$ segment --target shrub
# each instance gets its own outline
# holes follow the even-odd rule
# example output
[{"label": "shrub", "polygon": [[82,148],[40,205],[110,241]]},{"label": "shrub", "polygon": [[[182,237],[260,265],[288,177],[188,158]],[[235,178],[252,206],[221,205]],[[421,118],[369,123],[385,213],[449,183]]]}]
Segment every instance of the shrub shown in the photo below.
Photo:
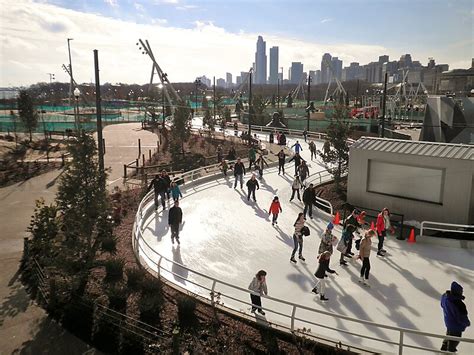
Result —
[{"label": "shrub", "polygon": [[158,324],[160,320],[160,313],[163,306],[164,300],[161,284],[158,280],[148,278],[142,285],[142,295],[139,304],[140,316],[140,320],[146,323],[152,324]]},{"label": "shrub", "polygon": [[113,354],[117,353],[119,343],[120,339],[120,331],[119,327],[113,324],[104,316],[96,321],[94,334],[93,335],[93,343],[96,348],[104,353]]},{"label": "shrub", "polygon": [[149,294],[155,295],[159,295],[163,298],[163,294],[161,282],[157,279],[152,277],[146,277],[144,280],[142,287],[142,291],[143,295],[151,295]]},{"label": "shrub", "polygon": [[144,274],[142,270],[135,268],[131,268],[133,269],[127,269],[126,271],[127,281],[127,285],[130,290],[135,291],[139,290],[142,285],[142,281],[144,276]]},{"label": "shrub", "polygon": [[81,299],[68,302],[63,309],[62,322],[63,327],[69,330],[69,331],[82,339],[90,339],[92,329],[93,319],[93,302],[88,299],[83,298]]},{"label": "shrub", "polygon": [[109,308],[121,313],[125,313],[126,309],[127,301],[127,293],[125,288],[123,287],[112,287],[107,290],[107,294],[109,301]]},{"label": "shrub", "polygon": [[106,283],[107,282],[115,282],[120,281],[123,277],[123,273],[124,261],[121,259],[110,259],[105,262],[106,275],[105,278]]},{"label": "shrub", "polygon": [[132,332],[128,331],[122,331],[122,337],[120,347],[119,354],[131,354],[138,355],[145,354],[144,347],[143,338],[136,334]]},{"label": "shrub", "polygon": [[115,253],[116,251],[116,240],[112,237],[107,237],[102,240],[101,246],[101,250],[105,252]]},{"label": "shrub", "polygon": [[180,327],[184,329],[189,328],[194,328],[197,324],[197,318],[195,313],[196,307],[196,301],[192,298],[188,296],[182,296],[178,297],[177,301],[178,311],[178,319]]}]

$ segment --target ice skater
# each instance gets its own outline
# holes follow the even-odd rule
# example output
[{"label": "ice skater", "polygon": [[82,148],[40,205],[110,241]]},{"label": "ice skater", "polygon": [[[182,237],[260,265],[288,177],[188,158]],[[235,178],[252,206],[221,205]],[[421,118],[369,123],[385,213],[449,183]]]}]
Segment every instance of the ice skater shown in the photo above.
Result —
[{"label": "ice skater", "polygon": [[332,256],[333,252],[333,246],[337,239],[332,233],[332,231],[334,227],[333,223],[330,222],[327,226],[325,231],[321,239],[320,245],[319,246],[318,253],[321,254],[327,251],[331,253]]},{"label": "ice skater", "polygon": [[312,183],[304,190],[303,195],[304,211],[303,213],[305,218],[306,216],[307,211],[311,220],[313,217],[313,204],[315,200],[315,191]]},{"label": "ice skater", "polygon": [[246,185],[248,189],[248,190],[247,200],[249,201],[251,196],[251,194],[253,199],[256,203],[255,191],[259,189],[259,185],[258,180],[257,180],[255,175],[253,173],[251,177],[247,182]]},{"label": "ice skater", "polygon": [[295,153],[295,154],[288,162],[294,161],[295,163],[295,175],[299,174],[298,173],[298,168],[303,160],[299,153]]},{"label": "ice skater", "polygon": [[376,227],[378,239],[378,250],[377,255],[382,257],[385,256],[386,251],[387,250],[383,249],[384,241],[388,231],[392,229],[392,227],[390,221],[390,213],[388,209],[389,208],[385,208],[378,214],[376,222]]},{"label": "ice skater", "polygon": [[325,277],[327,277],[326,271],[327,272],[338,275],[336,271],[329,268],[331,254],[329,251],[325,251],[318,256],[319,262],[318,268],[314,274],[318,280],[316,284],[312,290],[312,292],[316,294],[320,294],[320,300],[324,301],[328,301],[328,298],[325,297]]},{"label": "ice skater", "polygon": [[261,299],[262,294],[268,295],[268,291],[266,282],[266,278],[267,272],[261,269],[255,276],[252,281],[247,288],[251,291],[250,293],[252,308],[251,312],[254,313],[257,311],[261,314],[266,315],[262,308]]},{"label": "ice skater", "polygon": [[183,196],[180,190],[179,185],[175,182],[173,181],[170,188],[172,197],[174,201],[178,201],[180,197],[182,198]]},{"label": "ice skater", "polygon": [[309,148],[311,155],[311,160],[313,160],[313,156],[315,160],[317,156],[316,153],[316,146],[314,142],[315,141],[311,141],[309,144]]},{"label": "ice skater", "polygon": [[240,186],[242,190],[243,188],[243,177],[245,174],[246,173],[244,164],[242,163],[240,158],[238,158],[236,163],[234,165],[234,169],[233,167],[235,180],[234,186],[234,190],[237,186],[237,182],[240,182]]},{"label": "ice skater", "polygon": [[258,170],[259,174],[259,178],[262,179],[263,175],[264,166],[266,165],[267,167],[269,166],[265,159],[264,159],[262,154],[260,154],[258,158],[254,163]]},{"label": "ice skater", "polygon": [[179,202],[180,201],[176,200],[173,207],[169,210],[168,221],[171,231],[171,236],[172,244],[174,244],[174,240],[176,239],[177,243],[180,244],[179,237],[179,231],[180,225],[182,221],[182,211],[180,207],[179,206]]},{"label": "ice skater", "polygon": [[167,182],[163,179],[161,175],[157,176],[155,176],[152,180],[148,188],[149,191],[153,186],[154,192],[154,200],[155,210],[157,210],[158,206],[158,201],[160,197],[163,210],[166,208],[166,202],[165,197],[167,189]]},{"label": "ice skater", "polygon": [[219,166],[225,177],[227,177],[227,171],[229,168],[229,166],[226,160],[225,159],[221,159],[223,160],[221,161]]},{"label": "ice skater", "polygon": [[351,252],[353,238],[353,234],[360,226],[357,220],[359,214],[359,210],[354,209],[350,216],[346,219],[344,223],[343,230],[341,238],[344,243],[345,247],[341,252],[340,261],[340,266],[347,266],[347,262],[344,259],[344,257],[351,258],[355,254]]},{"label": "ice skater", "polygon": [[273,225],[278,224],[277,221],[279,213],[282,212],[281,204],[280,204],[278,196],[275,196],[273,200],[269,209],[269,215],[272,214],[272,226],[275,226]]},{"label": "ice skater", "polygon": [[282,173],[285,174],[285,167],[284,169],[285,162],[286,154],[285,154],[283,149],[281,149],[279,153],[277,155],[278,159],[278,163],[279,169],[278,174]]},{"label": "ice skater", "polygon": [[301,150],[302,151],[303,151],[302,147],[298,140],[297,139],[296,143],[290,147],[295,149],[295,153],[299,154]]},{"label": "ice skater", "polygon": [[294,246],[290,259],[290,261],[296,264],[297,262],[295,258],[296,251],[297,251],[299,247],[298,255],[299,253],[299,259],[303,261],[305,261],[305,259],[302,254],[303,248],[303,229],[305,226],[305,220],[304,213],[300,212],[297,219],[294,224],[294,228],[295,228],[293,236]]},{"label": "ice skater", "polygon": [[361,267],[359,283],[366,285],[364,286],[369,286],[369,274],[371,266],[370,263],[370,255],[372,242],[371,239],[376,234],[374,230],[368,230],[365,234],[360,243],[359,255],[358,258],[362,260],[362,267]]},{"label": "ice skater", "polygon": [[254,163],[255,163],[256,159],[256,151],[254,147],[252,146],[251,146],[248,152],[249,164],[249,168],[248,166],[249,171]]},{"label": "ice skater", "polygon": [[166,193],[168,201],[170,199],[170,195],[171,179],[166,170],[162,170],[161,175],[162,179],[166,182]]},{"label": "ice skater", "polygon": [[305,181],[307,177],[309,177],[310,174],[309,169],[306,163],[307,162],[303,160],[298,168],[298,174],[300,177],[301,182],[304,188],[305,187],[306,187]]},{"label": "ice skater", "polygon": [[[463,295],[463,287],[453,280],[450,290],[448,290],[441,296],[441,306],[443,310],[445,325],[447,329],[446,335],[451,336],[461,337],[466,328],[470,326],[470,322],[466,306],[463,301],[465,298]],[[443,351],[456,352],[459,341],[445,339],[442,344],[441,350]]]},{"label": "ice skater", "polygon": [[294,198],[296,192],[297,193],[297,197],[299,201],[301,201],[300,194],[300,189],[302,188],[302,184],[298,175],[295,175],[295,178],[292,184],[292,194],[289,201],[291,202]]}]

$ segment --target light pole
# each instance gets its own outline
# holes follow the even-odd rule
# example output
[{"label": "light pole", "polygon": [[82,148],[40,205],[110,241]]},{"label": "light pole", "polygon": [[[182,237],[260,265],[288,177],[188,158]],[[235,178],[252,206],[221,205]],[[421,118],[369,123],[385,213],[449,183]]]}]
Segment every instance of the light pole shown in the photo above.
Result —
[{"label": "light pole", "polygon": [[70,41],[74,40],[72,39],[74,38],[67,38],[68,47],[69,61],[70,82],[69,95],[69,105],[71,105],[71,101],[73,93],[73,74],[71,56],[70,45]]},{"label": "light pole", "polygon": [[279,90],[280,84],[280,80],[278,77],[277,82],[277,106],[279,110],[280,107],[280,95]]},{"label": "light pole", "polygon": [[[201,80],[198,78],[194,81],[195,87],[195,113],[197,116],[197,94],[199,85],[201,84]],[[194,110],[193,112],[193,118],[194,116]]]},{"label": "light pole", "polygon": [[75,99],[75,107],[74,105],[75,111],[75,122],[77,134],[79,131],[79,110],[78,101],[80,94],[80,90],[76,87],[73,92]]},{"label": "light pole", "polygon": [[385,72],[384,84],[383,97],[382,116],[382,132],[381,137],[384,138],[385,133],[384,131],[385,127],[385,123],[386,105],[386,98],[387,88],[388,74],[389,73]]},{"label": "light pole", "polygon": [[309,132],[310,124],[310,116],[311,112],[310,105],[310,93],[311,77],[312,76],[308,75],[307,84],[307,129],[306,127],[307,132]]},{"label": "light pole", "polygon": [[248,127],[249,145],[251,141],[251,119],[253,111],[252,102],[252,71],[250,71],[249,76],[249,96],[248,105],[249,103],[248,112]]},{"label": "light pole", "polygon": [[50,83],[51,84],[54,79],[55,81],[55,74],[53,73],[46,73],[49,75]]},{"label": "light pole", "polygon": [[99,169],[101,173],[101,179],[102,187],[106,188],[105,187],[104,163],[104,144],[102,132],[101,104],[100,84],[99,75],[99,71],[98,50],[94,50],[94,59],[96,86],[96,122],[97,126],[98,148],[98,155]]}]

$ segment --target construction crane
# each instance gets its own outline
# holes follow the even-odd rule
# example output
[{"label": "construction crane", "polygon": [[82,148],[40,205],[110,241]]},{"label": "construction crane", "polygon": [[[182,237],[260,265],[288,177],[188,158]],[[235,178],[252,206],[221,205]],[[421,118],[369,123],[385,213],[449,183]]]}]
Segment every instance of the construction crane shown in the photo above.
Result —
[{"label": "construction crane", "polygon": [[329,79],[328,85],[325,96],[324,101],[326,103],[329,97],[328,95],[332,79],[334,79],[336,83],[336,87],[331,96],[333,97],[337,94],[341,95],[342,93],[344,102],[346,101],[347,94],[344,88],[338,78],[330,62],[326,59],[324,59],[324,64],[328,67],[332,74]]},{"label": "construction crane", "polygon": [[250,73],[254,72],[253,71],[253,67],[251,67],[244,79],[241,83],[239,87],[235,92],[233,98],[234,101],[236,101],[240,96],[243,92],[244,89],[247,85],[250,77]]}]

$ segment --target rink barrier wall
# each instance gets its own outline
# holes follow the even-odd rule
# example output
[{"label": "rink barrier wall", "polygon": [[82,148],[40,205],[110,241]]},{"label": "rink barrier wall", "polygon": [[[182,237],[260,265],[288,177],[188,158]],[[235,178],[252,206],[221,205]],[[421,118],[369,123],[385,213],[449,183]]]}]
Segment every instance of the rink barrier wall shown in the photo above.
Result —
[{"label": "rink barrier wall", "polygon": [[[359,319],[331,312],[311,308],[269,296],[261,296],[269,301],[288,306],[291,310],[288,314],[265,307],[265,311],[288,318],[290,326],[279,323],[271,323],[296,335],[302,331],[294,325],[296,321],[306,324],[324,328],[337,332],[356,336],[382,343],[395,345],[398,349],[398,355],[403,354],[405,350],[410,349],[449,354],[450,353],[430,348],[405,343],[405,335],[412,335],[440,339],[448,339],[468,343],[474,343],[474,339],[449,336],[393,326]],[[199,294],[198,297],[205,300],[213,306],[225,310],[229,308],[220,304],[220,298],[224,297],[242,304],[245,308],[252,305],[248,300],[249,290],[209,276],[194,270],[161,255],[149,245],[143,237],[142,230],[142,224],[151,214],[155,213],[153,200],[154,192],[150,190],[140,202],[132,230],[132,247],[138,262],[158,278],[162,280],[162,272],[166,273],[175,278],[182,280],[210,293],[208,299]],[[388,340],[329,326],[296,316],[298,310],[312,312],[315,316],[320,315],[328,316],[343,321],[356,323],[375,328],[398,332],[398,342]],[[187,187],[201,184],[213,179],[222,177],[220,172],[203,177],[196,173],[188,172],[189,180]],[[208,286],[192,281],[176,272],[165,268],[163,261],[180,270],[184,270],[206,280],[210,285]],[[358,349],[364,352],[373,352],[367,347],[361,347],[324,336],[324,338],[335,345],[340,343],[354,350]],[[245,300],[224,293],[217,289],[218,285],[230,288],[244,294]],[[248,314],[243,311],[232,308],[233,313],[249,320]],[[170,285],[181,291],[184,288],[169,280],[167,280]],[[304,333],[305,336],[313,337],[312,334]],[[321,181],[325,175],[321,172],[320,177]],[[152,264],[156,269],[150,268]],[[205,169],[205,167],[195,170]],[[154,261],[156,257],[158,261]],[[192,291],[184,291],[188,293]]]}]

